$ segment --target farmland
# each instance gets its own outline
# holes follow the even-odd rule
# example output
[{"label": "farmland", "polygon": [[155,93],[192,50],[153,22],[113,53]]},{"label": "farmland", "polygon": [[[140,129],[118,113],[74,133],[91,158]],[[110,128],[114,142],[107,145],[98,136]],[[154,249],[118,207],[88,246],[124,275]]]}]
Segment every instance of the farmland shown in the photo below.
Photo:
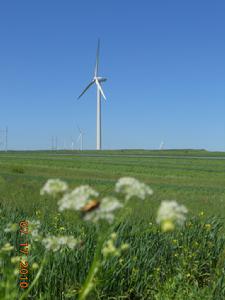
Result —
[{"label": "farmland", "polygon": [[[125,150],[123,151],[102,151],[100,156],[94,151],[60,151],[54,152],[42,151],[14,152],[0,153],[0,177],[1,241],[13,243],[15,251],[14,256],[18,247],[17,232],[5,234],[4,229],[9,222],[16,223],[23,219],[32,220],[40,220],[42,234],[64,234],[82,237],[84,245],[81,250],[53,254],[47,261],[41,276],[30,292],[30,299],[75,299],[87,275],[94,252],[96,237],[95,226],[77,219],[71,211],[59,215],[56,199],[40,196],[40,189],[49,178],[59,178],[67,182],[71,188],[88,184],[99,192],[101,197],[111,194],[118,177],[134,177],[150,186],[155,193],[143,201],[131,200],[129,209],[114,223],[112,230],[118,233],[118,243],[122,241],[127,242],[131,247],[118,259],[113,257],[102,265],[102,271],[96,276],[95,287],[90,295],[90,299],[224,299],[224,246],[223,241],[225,210],[225,153],[187,150],[155,151]],[[182,228],[170,233],[161,233],[155,222],[157,210],[162,200],[175,200],[188,208],[188,223]],[[30,262],[40,264],[44,254],[43,248],[39,244],[31,246]],[[6,287],[2,286],[0,295],[2,299],[13,299],[6,296]],[[24,293],[15,288],[14,299],[20,296]],[[31,271],[31,283],[37,271]]]}]

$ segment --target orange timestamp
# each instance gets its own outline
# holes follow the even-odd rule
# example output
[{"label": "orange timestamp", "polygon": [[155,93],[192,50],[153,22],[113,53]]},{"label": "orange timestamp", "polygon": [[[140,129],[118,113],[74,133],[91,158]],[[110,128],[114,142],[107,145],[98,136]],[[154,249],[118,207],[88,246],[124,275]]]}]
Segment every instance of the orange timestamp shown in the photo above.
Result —
[{"label": "orange timestamp", "polygon": [[[19,251],[21,256],[20,257],[20,263],[19,272],[20,276],[19,281],[20,288],[25,289],[29,286],[29,282],[28,275],[29,271],[28,271],[28,256],[29,252],[28,235],[29,231],[28,230],[28,221],[22,220],[24,221],[20,221],[19,225],[20,229],[20,238]],[[27,257],[27,258],[24,259],[24,256]],[[23,258],[22,256],[23,254]]]}]

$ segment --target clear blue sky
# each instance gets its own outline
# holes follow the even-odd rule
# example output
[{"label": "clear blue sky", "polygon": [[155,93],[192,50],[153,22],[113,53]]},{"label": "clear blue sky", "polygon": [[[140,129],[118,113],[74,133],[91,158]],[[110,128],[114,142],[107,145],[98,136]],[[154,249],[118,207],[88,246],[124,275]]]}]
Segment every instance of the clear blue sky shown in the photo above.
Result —
[{"label": "clear blue sky", "polygon": [[102,104],[103,148],[136,148],[157,149],[163,139],[166,148],[204,148],[210,150],[225,150],[225,0],[191,0],[185,1],[177,0],[103,1],[45,0],[31,1],[26,0],[16,1],[0,1],[0,128],[9,125],[9,148],[16,149],[51,148],[51,135],[57,136],[61,148],[65,139],[67,146],[71,145],[71,138],[78,138],[77,123],[85,132],[84,144],[87,149],[95,148],[96,125],[96,91],[93,87],[84,97],[77,101],[77,97],[93,76],[97,38],[101,38],[100,75],[105,76],[109,79],[104,85],[104,91],[108,100]]}]

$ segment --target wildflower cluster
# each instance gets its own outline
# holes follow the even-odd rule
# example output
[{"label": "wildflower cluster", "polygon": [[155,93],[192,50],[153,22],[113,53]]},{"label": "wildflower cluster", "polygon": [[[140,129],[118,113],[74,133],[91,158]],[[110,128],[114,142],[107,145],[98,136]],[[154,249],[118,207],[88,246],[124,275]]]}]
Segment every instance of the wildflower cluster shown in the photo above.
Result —
[{"label": "wildflower cluster", "polygon": [[176,201],[169,201],[165,200],[167,201],[162,201],[162,202],[158,210],[157,219],[156,218],[157,223],[161,225],[162,231],[169,231],[174,230],[176,224],[179,225],[183,225],[184,221],[185,221],[187,212],[188,212],[187,208],[183,205],[179,205]]},{"label": "wildflower cluster", "polygon": [[18,224],[16,223],[11,223],[11,222],[7,224],[4,230],[4,232],[8,233],[11,232],[16,232],[18,229]]},{"label": "wildflower cluster", "polygon": [[40,233],[39,232],[41,224],[39,220],[28,220],[29,227],[29,231],[31,238],[33,241],[37,241],[41,240],[42,237]]},{"label": "wildflower cluster", "polygon": [[117,193],[121,193],[125,195],[125,200],[128,200],[132,198],[132,197],[136,197],[143,200],[148,196],[153,194],[153,192],[151,188],[150,187],[134,178],[128,177],[122,177],[124,178],[120,178],[116,184],[115,189],[115,190]]},{"label": "wildflower cluster", "polygon": [[10,243],[6,243],[0,250],[0,252],[9,252],[13,250],[14,249],[14,245],[13,247]]},{"label": "wildflower cluster", "polygon": [[114,211],[118,209],[123,207],[123,204],[120,202],[114,197],[106,197],[102,199],[100,205],[98,209],[91,211],[87,214],[84,217],[85,220],[96,222],[102,219],[105,220],[107,220],[111,224],[114,219]]},{"label": "wildflower cluster", "polygon": [[88,185],[84,185],[74,189],[72,192],[68,193],[66,193],[58,203],[59,207],[59,211],[62,211],[68,209],[79,211],[80,210],[94,197],[98,197],[98,192],[93,189],[89,186]]},{"label": "wildflower cluster", "polygon": [[[48,194],[55,195],[59,193],[63,193],[63,195],[58,202],[59,210],[60,212],[66,210],[72,210],[82,212],[83,219],[87,221],[97,222],[100,220],[105,220],[111,223],[114,219],[114,212],[124,206],[117,198],[112,196],[103,198],[102,201],[98,199],[99,195],[100,194],[88,185],[80,186],[71,191],[68,190],[67,184],[62,181],[58,179],[49,179],[41,190],[41,194]],[[115,191],[118,193],[124,194],[127,202],[131,197],[136,197],[140,199],[145,199],[147,195],[152,195],[153,192],[150,187],[145,184],[140,182],[136,179],[128,177],[123,178],[119,179],[115,186]]]},{"label": "wildflower cluster", "polygon": [[78,244],[79,243],[77,239],[76,239],[72,236],[50,236],[43,239],[42,242],[47,251],[51,251],[55,252],[61,250],[65,248],[74,249]]},{"label": "wildflower cluster", "polygon": [[[114,190],[118,196],[108,196],[101,199],[98,192],[88,185],[83,185],[70,190],[65,182],[58,179],[49,179],[41,190],[41,195],[48,194],[54,196],[59,196],[58,205],[59,212],[70,210],[74,211],[86,221],[90,221],[96,223],[102,220],[112,223],[115,217],[115,212],[127,205],[129,200],[133,198],[144,200],[153,193],[152,189],[147,185],[134,178],[128,177],[124,177],[119,179],[116,183]],[[98,226],[98,231],[99,235],[94,259],[90,268],[88,275],[80,292],[80,299],[85,299],[94,286],[94,279],[101,263],[101,255],[103,262],[111,256],[119,257],[123,251],[130,247],[126,242],[118,246],[116,241],[117,237],[116,233],[110,234],[110,226],[108,229],[109,238],[105,241],[101,236],[100,226]],[[163,231],[169,231],[174,229],[176,225],[181,225],[184,223],[187,210],[183,205],[179,205],[176,201],[163,201],[158,211],[157,219],[157,223],[160,224]],[[74,249],[80,244],[80,240],[72,236],[61,236],[48,236],[42,239],[42,243],[47,251],[51,251],[56,252],[65,249]],[[33,235],[39,236],[38,231],[38,223],[33,231]],[[58,215],[56,220],[58,224]],[[122,195],[122,199],[118,198]]]},{"label": "wildflower cluster", "polygon": [[[40,243],[45,250],[44,258],[39,262],[31,261],[30,270],[38,269],[34,278],[33,282],[37,281],[43,269],[44,264],[49,260],[53,253],[60,252],[60,256],[64,250],[74,250],[78,248],[82,245],[86,235],[79,230],[79,236],[75,237],[71,235],[62,235],[66,231],[64,227],[64,220],[61,219],[62,213],[66,210],[71,210],[84,220],[95,223],[100,223],[95,228],[96,245],[94,249],[94,257],[84,283],[79,292],[79,299],[83,300],[87,298],[94,287],[96,282],[96,277],[99,271],[104,266],[108,264],[107,260],[111,257],[118,258],[121,265],[123,261],[122,252],[130,248],[128,243],[118,241],[116,232],[111,233],[113,228],[99,222],[104,220],[110,224],[114,221],[117,211],[129,205],[129,200],[133,198],[143,200],[147,198],[153,194],[152,189],[146,184],[134,178],[128,177],[123,177],[116,182],[113,195],[103,197],[94,189],[88,185],[79,186],[73,189],[69,189],[67,183],[59,179],[49,179],[41,189],[40,194],[53,196],[58,202],[58,212],[54,218],[53,229],[54,235],[46,235],[40,231],[41,225],[40,220],[27,220],[29,227],[29,236],[27,236],[32,242],[32,249],[38,249],[35,242]],[[179,205],[176,201],[163,201],[159,208],[156,221],[161,227],[163,232],[174,230],[176,225],[182,225],[186,219],[187,209],[183,205]],[[11,255],[16,250],[12,244],[3,242],[3,244],[0,248],[0,273],[4,266],[6,259],[12,271],[7,276],[11,281],[9,289],[12,290],[9,299],[15,299],[12,288],[15,283],[15,277],[19,272],[18,268],[15,268],[19,261],[27,259],[26,255],[21,256]],[[10,223],[4,227],[5,233],[11,233],[16,232],[19,224]],[[175,250],[174,256],[178,256],[180,247],[177,240],[174,240],[172,245]],[[211,224],[207,223],[204,226],[204,233],[211,232]],[[132,278],[136,277],[140,269],[132,268],[131,275]],[[193,259],[193,253],[185,252],[189,259]],[[36,211],[36,217],[41,220],[41,211]],[[132,259],[134,262],[139,259],[136,256]],[[187,276],[192,273],[187,269]],[[149,226],[154,225],[149,222]],[[78,291],[75,290],[76,296]]]},{"label": "wildflower cluster", "polygon": [[[62,196],[58,203],[59,211],[72,210],[80,212],[84,220],[88,221],[97,222],[100,220],[105,220],[111,224],[114,219],[114,215],[115,211],[123,207],[125,205],[115,197],[111,196],[103,198],[102,200],[98,199],[99,193],[88,185],[83,185],[76,188],[71,191],[69,191],[67,184],[59,179],[49,179],[41,190],[41,194],[49,194],[55,196],[58,194]],[[159,208],[156,221],[160,224],[163,231],[170,231],[174,229],[176,225],[182,225],[186,219],[187,210],[185,206],[179,204],[175,201],[163,201]],[[115,192],[124,195],[126,202],[134,197],[144,200],[148,196],[152,195],[153,193],[152,189],[147,185],[131,177],[122,177],[116,183],[115,188]],[[38,232],[34,230],[33,236]]]},{"label": "wildflower cluster", "polygon": [[41,195],[45,195],[46,194],[54,196],[54,197],[61,193],[63,193],[67,191],[68,190],[68,186],[67,183],[59,179],[49,179],[45,184],[41,190],[40,193]]}]

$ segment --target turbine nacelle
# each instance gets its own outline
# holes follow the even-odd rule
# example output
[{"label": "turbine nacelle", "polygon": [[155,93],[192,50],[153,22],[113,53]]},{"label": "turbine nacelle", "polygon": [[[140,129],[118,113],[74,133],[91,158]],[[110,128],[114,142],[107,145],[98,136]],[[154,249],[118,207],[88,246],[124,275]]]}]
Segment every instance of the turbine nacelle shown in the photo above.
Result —
[{"label": "turbine nacelle", "polygon": [[99,77],[94,76],[93,80],[98,80],[98,82],[104,82],[108,79],[107,78]]},{"label": "turbine nacelle", "polygon": [[97,88],[104,99],[106,100],[106,98],[100,83],[103,82],[105,82],[107,79],[106,78],[94,76],[93,80],[92,80],[79,96],[78,99],[80,99],[87,90],[95,83],[97,87]]}]

